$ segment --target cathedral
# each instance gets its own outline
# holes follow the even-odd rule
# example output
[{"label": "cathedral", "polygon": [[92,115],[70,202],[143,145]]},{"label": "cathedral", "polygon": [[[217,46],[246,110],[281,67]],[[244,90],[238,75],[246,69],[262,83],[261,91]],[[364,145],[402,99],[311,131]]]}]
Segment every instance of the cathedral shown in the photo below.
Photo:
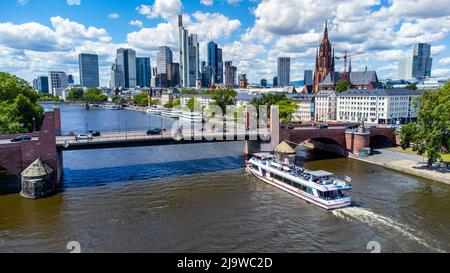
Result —
[{"label": "cathedral", "polygon": [[319,84],[321,84],[329,73],[335,71],[335,62],[334,49],[331,44],[328,37],[328,32],[327,21],[325,24],[324,35],[323,39],[317,51],[316,56],[316,62],[314,76],[314,81],[313,92],[316,93],[319,91]]}]

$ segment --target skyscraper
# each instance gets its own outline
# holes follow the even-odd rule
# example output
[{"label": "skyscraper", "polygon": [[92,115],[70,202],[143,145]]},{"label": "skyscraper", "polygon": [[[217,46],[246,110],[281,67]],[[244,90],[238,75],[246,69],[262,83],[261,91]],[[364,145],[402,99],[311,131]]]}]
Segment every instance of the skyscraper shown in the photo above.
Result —
[{"label": "skyscraper", "polygon": [[267,87],[267,80],[266,79],[262,79],[260,83],[261,87]]},{"label": "skyscraper", "polygon": [[208,66],[210,66],[212,71],[212,75],[210,75],[211,79],[213,79],[215,84],[216,83],[223,83],[223,76],[224,72],[223,68],[222,51],[215,42],[211,41],[210,41],[207,46],[207,51],[208,49],[207,56]]},{"label": "skyscraper", "polygon": [[124,80],[123,71],[122,71],[118,68],[117,64],[114,63],[111,68],[111,77],[110,88],[114,90],[124,88],[125,85]]},{"label": "skyscraper", "polygon": [[424,43],[418,43],[413,46],[412,52],[408,53],[408,55],[399,61],[398,70],[398,77],[401,79],[412,79],[414,78],[420,80],[431,76],[432,63],[431,52],[431,45]]},{"label": "skyscraper", "polygon": [[304,85],[307,86],[312,86],[314,84],[313,79],[313,71],[311,70],[305,70],[304,73]]},{"label": "skyscraper", "polygon": [[231,61],[226,61],[225,64],[225,85],[228,87],[232,87],[236,86],[237,67],[233,66]]},{"label": "skyscraper", "polygon": [[182,15],[179,15],[178,19],[179,27],[180,54],[180,69],[181,75],[180,79],[182,87],[195,87],[196,79],[200,78],[199,67],[199,47],[198,38],[196,34],[189,35],[188,30],[185,29],[183,25]]},{"label": "skyscraper", "polygon": [[277,87],[278,85],[278,78],[276,75],[273,79],[273,87]]},{"label": "skyscraper", "polygon": [[278,77],[279,85],[282,86],[288,86],[290,83],[290,58],[288,57],[279,57],[278,60]]},{"label": "skyscraper", "polygon": [[116,63],[118,70],[122,72],[120,76],[123,78],[119,81],[124,83],[122,87],[127,88],[132,88],[136,87],[137,80],[136,75],[136,54],[134,50],[130,49],[124,49],[122,48],[117,50]]},{"label": "skyscraper", "polygon": [[168,83],[169,87],[175,87],[179,85],[180,83],[180,67],[178,63],[172,63],[168,65]]},{"label": "skyscraper", "polygon": [[157,55],[157,72],[160,74],[168,74],[168,67],[173,61],[173,54],[169,47],[167,46],[160,46]]},{"label": "skyscraper", "polygon": [[39,93],[43,93],[48,94],[49,92],[48,77],[46,76],[38,76],[36,79],[36,91],[37,89]]},{"label": "skyscraper", "polygon": [[137,82],[137,86],[141,87],[145,87],[149,88],[151,83],[151,71],[150,58],[146,57],[138,57],[140,58],[136,58],[136,68]]},{"label": "skyscraper", "polygon": [[83,54],[79,54],[79,65],[80,83],[81,87],[86,88],[95,88],[100,86],[99,77],[99,64],[98,55],[92,54],[87,54],[81,53]]},{"label": "skyscraper", "polygon": [[71,85],[75,83],[74,78],[72,74],[68,74],[67,77],[68,84]]}]

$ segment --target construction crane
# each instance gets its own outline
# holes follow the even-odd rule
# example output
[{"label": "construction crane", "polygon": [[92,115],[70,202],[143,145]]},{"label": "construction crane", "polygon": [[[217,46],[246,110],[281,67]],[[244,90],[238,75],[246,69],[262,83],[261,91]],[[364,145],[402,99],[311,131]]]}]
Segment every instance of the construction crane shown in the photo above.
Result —
[{"label": "construction crane", "polygon": [[350,59],[355,56],[364,54],[366,52],[360,52],[352,54],[348,54],[347,50],[345,50],[345,54],[342,56],[336,56],[335,59],[340,60],[340,59],[344,59],[344,71],[343,80],[346,81],[347,81],[347,69],[348,59]]}]

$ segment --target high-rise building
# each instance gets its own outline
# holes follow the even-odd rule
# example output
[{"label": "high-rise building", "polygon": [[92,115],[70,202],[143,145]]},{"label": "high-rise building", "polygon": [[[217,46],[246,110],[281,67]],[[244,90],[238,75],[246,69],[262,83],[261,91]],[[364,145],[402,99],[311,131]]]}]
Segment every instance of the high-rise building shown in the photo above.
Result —
[{"label": "high-rise building", "polygon": [[48,75],[48,85],[52,95],[57,96],[61,96],[62,94],[62,90],[67,88],[68,86],[68,78],[65,72],[59,71],[50,71]]},{"label": "high-rise building", "polygon": [[37,88],[38,82],[37,84],[37,79],[33,79],[33,80],[32,84],[34,89],[37,90],[39,90]]},{"label": "high-rise building", "polygon": [[132,88],[136,87],[137,82],[136,71],[136,54],[134,50],[130,49],[125,49],[121,48],[117,49],[117,53],[116,60],[117,69],[123,73],[121,73],[122,80],[119,82],[123,82],[124,86],[121,87],[126,88]]},{"label": "high-rise building", "polygon": [[172,65],[173,59],[173,54],[169,47],[167,46],[160,46],[157,55],[157,72],[160,74],[168,74],[168,68],[171,63]]},{"label": "high-rise building", "polygon": [[178,63],[172,63],[168,65],[168,69],[167,73],[168,77],[168,83],[169,87],[175,87],[179,85],[180,83],[180,67]]},{"label": "high-rise building", "polygon": [[[80,83],[81,87],[86,88],[95,88],[100,86],[99,77],[99,60],[98,55],[94,54],[87,54],[81,53],[83,54],[79,54],[79,65]],[[69,82],[70,84],[70,79]]]},{"label": "high-rise building", "polygon": [[277,87],[278,85],[278,78],[276,75],[273,79],[273,87]]},{"label": "high-rise building", "polygon": [[124,80],[123,71],[122,71],[118,68],[117,64],[113,64],[111,68],[111,77],[110,88],[114,90],[121,89],[123,89],[125,85]]},{"label": "high-rise building", "polygon": [[39,76],[35,79],[36,83],[36,87],[35,89],[40,93],[48,94],[49,92],[49,86],[48,77],[46,76]]},{"label": "high-rise building", "polygon": [[223,83],[223,74],[224,74],[222,54],[222,49],[218,47],[218,45],[214,42],[212,41],[208,43],[207,48],[208,52],[207,53],[208,66],[210,66],[212,71],[212,73],[211,77],[214,81],[214,83]]},{"label": "high-rise building", "polygon": [[418,43],[413,46],[412,51],[408,53],[408,55],[399,61],[398,70],[398,77],[401,79],[406,79],[406,80],[415,78],[415,79],[419,80],[423,79],[427,77],[431,77],[432,62],[431,53],[431,45],[424,43]]},{"label": "high-rise building", "polygon": [[182,87],[195,87],[196,83],[196,80],[200,78],[199,65],[200,67],[199,56],[199,47],[198,38],[196,34],[189,35],[189,31],[184,28],[183,23],[182,15],[179,15],[178,19],[179,25],[180,56],[180,68],[181,76],[180,78]]},{"label": "high-rise building", "polygon": [[67,76],[67,80],[69,85],[73,85],[75,83],[74,78],[74,76],[72,74],[68,74]]},{"label": "high-rise building", "polygon": [[279,57],[278,60],[278,77],[279,85],[282,86],[286,86],[290,85],[290,60],[292,60],[288,57]]},{"label": "high-rise building", "polygon": [[137,82],[137,86],[144,88],[145,87],[149,88],[151,85],[151,69],[150,58],[146,57],[140,57],[136,58],[136,70]]},{"label": "high-rise building", "polygon": [[307,86],[312,86],[314,84],[313,79],[313,71],[311,70],[305,70],[304,73],[304,85]]},{"label": "high-rise building", "polygon": [[334,72],[335,68],[334,50],[329,40],[328,35],[328,30],[327,23],[326,21],[324,31],[324,36],[319,48],[316,54],[316,62],[314,76],[314,83],[313,90],[316,94],[319,90],[319,86],[330,72]]},{"label": "high-rise building", "polygon": [[262,79],[260,83],[261,87],[267,87],[267,80],[266,79]]},{"label": "high-rise building", "polygon": [[226,61],[225,64],[225,85],[228,87],[232,87],[236,86],[237,67],[232,65],[232,62],[230,61]]},{"label": "high-rise building", "polygon": [[239,87],[242,88],[247,88],[248,84],[248,82],[246,74],[240,74],[239,77]]}]

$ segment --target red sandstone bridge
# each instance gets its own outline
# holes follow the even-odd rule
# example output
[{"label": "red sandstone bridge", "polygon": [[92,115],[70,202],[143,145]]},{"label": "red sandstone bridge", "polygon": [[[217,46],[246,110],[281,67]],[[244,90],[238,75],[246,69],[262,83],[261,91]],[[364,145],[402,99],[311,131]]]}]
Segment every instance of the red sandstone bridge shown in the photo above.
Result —
[{"label": "red sandstone bridge", "polygon": [[[153,136],[147,136],[145,132],[124,132],[107,134],[89,141],[76,141],[74,137],[61,136],[61,121],[59,108],[53,111],[46,113],[41,131],[29,134],[33,140],[16,143],[12,143],[8,140],[18,135],[6,135],[0,136],[0,166],[7,169],[11,173],[18,176],[33,162],[39,158],[56,170],[58,181],[62,175],[63,151],[75,150],[128,147],[183,144],[232,141],[245,141],[245,153],[250,154],[264,149],[273,150],[282,140],[296,145],[306,141],[311,141],[315,148],[329,150],[344,155],[349,152],[358,153],[362,148],[369,147],[371,143],[380,139],[393,145],[398,144],[392,128],[384,127],[367,129],[363,128],[353,131],[349,131],[341,124],[330,125],[328,129],[320,129],[306,125],[287,128],[281,127],[277,119],[270,120],[269,128],[273,128],[267,133],[271,136],[269,141],[264,141],[267,136],[263,137],[255,132],[237,128],[234,133],[202,133],[201,137],[190,137],[193,131],[183,131],[183,138],[177,140],[169,133]],[[278,116],[273,113],[273,117]]]}]

